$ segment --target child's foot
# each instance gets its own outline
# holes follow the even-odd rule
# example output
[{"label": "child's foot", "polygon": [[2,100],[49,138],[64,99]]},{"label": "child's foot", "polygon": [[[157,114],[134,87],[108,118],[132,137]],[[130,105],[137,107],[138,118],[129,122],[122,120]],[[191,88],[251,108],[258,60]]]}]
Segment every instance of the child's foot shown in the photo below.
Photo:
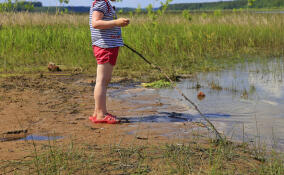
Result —
[{"label": "child's foot", "polygon": [[91,122],[95,122],[93,121],[96,120],[96,116],[90,116],[89,119]]},{"label": "child's foot", "polygon": [[98,123],[113,124],[117,124],[120,123],[120,120],[116,118],[117,117],[110,114],[108,112],[103,119],[98,119],[95,117],[90,117],[90,119],[93,123],[97,124]]}]

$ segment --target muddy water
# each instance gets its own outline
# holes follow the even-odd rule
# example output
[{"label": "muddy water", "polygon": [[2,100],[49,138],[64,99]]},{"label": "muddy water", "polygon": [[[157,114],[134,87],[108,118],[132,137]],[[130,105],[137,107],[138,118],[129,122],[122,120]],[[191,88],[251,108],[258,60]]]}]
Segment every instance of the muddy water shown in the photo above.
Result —
[{"label": "muddy water", "polygon": [[178,99],[173,99],[175,98],[165,96],[161,97],[159,90],[155,89],[150,89],[142,88],[139,84],[134,86],[122,87],[118,87],[117,89],[113,89],[109,91],[109,95],[111,98],[115,98],[123,101],[127,101],[130,105],[128,111],[134,114],[130,116],[127,116],[128,122],[133,124],[142,122],[145,123],[155,123],[178,122],[183,122],[192,121],[192,116],[187,112],[185,107],[178,104]]},{"label": "muddy water", "polygon": [[[250,142],[257,145],[262,144],[266,144],[277,149],[284,150],[284,84],[283,80],[284,74],[284,70],[283,61],[277,60],[253,63],[243,63],[231,69],[218,72],[202,73],[191,79],[184,80],[177,84],[188,97],[194,101],[211,121],[215,124],[219,131],[224,133],[228,137],[234,140]],[[129,94],[124,91],[112,92],[112,97],[129,100],[133,103],[147,103],[142,100],[135,100],[135,98],[131,101],[132,98],[139,94],[152,95],[156,97],[151,100],[160,100],[161,105],[158,110],[161,113],[132,119],[132,121],[153,122],[173,122],[196,121],[202,121],[199,115],[195,112],[193,108],[188,107],[187,103],[182,98],[174,89],[145,90],[136,90],[132,89],[128,89]],[[199,100],[197,95],[200,91],[204,92],[206,96],[203,100]],[[143,105],[139,110],[145,110],[152,107]],[[171,108],[171,106],[178,106],[178,108]]]},{"label": "muddy water", "polygon": [[48,136],[34,135],[29,135],[24,138],[18,140],[28,140],[41,141],[56,140],[64,138],[61,136]]},{"label": "muddy water", "polygon": [[[283,80],[284,74],[284,70],[283,61],[279,60],[268,61],[268,62],[240,64],[233,69],[219,72],[203,73],[199,74],[195,79],[183,81],[177,85],[192,99],[199,105],[201,110],[214,122],[219,130],[232,139],[243,140],[257,143],[265,143],[271,146],[282,149],[284,148],[284,84]],[[173,90],[160,90],[160,96],[170,96],[173,98],[179,95]],[[202,101],[198,100],[196,94],[200,91],[204,92],[207,96]],[[190,110],[191,115],[197,115],[194,111]],[[182,99],[181,104],[186,104]]]}]

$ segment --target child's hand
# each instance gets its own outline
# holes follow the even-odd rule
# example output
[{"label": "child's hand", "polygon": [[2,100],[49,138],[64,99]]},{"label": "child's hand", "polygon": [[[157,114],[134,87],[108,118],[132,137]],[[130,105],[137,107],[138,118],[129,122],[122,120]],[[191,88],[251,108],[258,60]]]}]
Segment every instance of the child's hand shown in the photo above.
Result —
[{"label": "child's hand", "polygon": [[130,22],[130,20],[125,18],[120,18],[115,21],[116,25],[116,26],[123,27],[127,26]]}]

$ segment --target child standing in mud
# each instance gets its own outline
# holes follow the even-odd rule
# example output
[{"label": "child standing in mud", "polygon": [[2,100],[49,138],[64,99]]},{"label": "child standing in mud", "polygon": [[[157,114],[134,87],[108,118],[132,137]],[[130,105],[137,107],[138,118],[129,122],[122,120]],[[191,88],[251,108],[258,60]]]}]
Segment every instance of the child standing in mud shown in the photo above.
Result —
[{"label": "child standing in mud", "polygon": [[88,118],[94,123],[100,123],[115,124],[120,122],[114,115],[107,113],[106,103],[106,99],[107,87],[110,81],[112,76],[112,72],[117,60],[119,48],[124,45],[121,34],[121,27],[125,27],[129,24],[129,20],[124,18],[117,19],[116,13],[109,0],[94,0],[91,7],[90,12],[90,26],[92,41],[93,51],[97,61],[97,68],[96,83],[94,91],[95,109],[93,114],[94,115]]}]

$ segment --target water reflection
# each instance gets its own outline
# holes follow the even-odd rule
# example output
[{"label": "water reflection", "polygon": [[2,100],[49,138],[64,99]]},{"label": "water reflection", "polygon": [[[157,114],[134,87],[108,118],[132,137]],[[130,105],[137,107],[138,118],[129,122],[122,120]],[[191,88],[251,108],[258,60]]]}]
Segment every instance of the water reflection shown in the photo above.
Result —
[{"label": "water reflection", "polygon": [[24,140],[28,141],[29,140],[40,141],[55,140],[61,139],[64,137],[60,136],[47,136],[33,135],[29,135],[24,138],[18,140]]},{"label": "water reflection", "polygon": [[[201,73],[194,79],[186,80],[179,83],[178,87],[182,89],[186,95],[196,103],[204,113],[225,114],[229,114],[231,117],[223,116],[215,117],[215,115],[210,118],[216,125],[219,130],[224,132],[227,135],[232,135],[232,137],[239,140],[243,140],[245,135],[247,141],[255,138],[259,138],[264,142],[270,145],[275,144],[277,141],[283,150],[284,146],[284,84],[283,80],[284,70],[283,61],[280,59],[276,59],[268,62],[262,62],[241,64],[230,70],[226,70],[218,72],[206,73]],[[160,96],[176,98],[178,95],[176,91],[167,89],[163,90],[159,90]],[[201,91],[206,94],[205,100],[199,101],[197,94]],[[199,89],[195,88],[197,83],[201,86]],[[186,105],[185,101],[181,100],[181,105]],[[243,134],[243,129],[246,133]]]},{"label": "water reflection", "polygon": [[[279,145],[278,149],[284,150],[284,81],[283,83],[284,70],[283,59],[274,59],[269,61],[265,60],[257,61],[253,63],[246,63],[240,64],[229,70],[224,70],[219,72],[201,73],[194,78],[184,80],[176,85],[195,103],[198,105],[200,109],[216,126],[219,131],[228,137],[236,140],[252,142],[264,142],[270,146]],[[112,90],[110,94],[111,97],[123,100],[127,99],[130,104],[137,104],[132,112],[136,115],[138,112],[155,111],[155,114],[148,115],[129,116],[131,122],[180,122],[191,121],[204,122],[199,115],[174,89],[149,89],[133,87],[132,88]],[[200,92],[204,94],[204,98],[200,101]],[[171,117],[174,112],[179,118]]]},{"label": "water reflection", "polygon": [[[157,114],[151,115],[139,116],[141,117],[133,116],[128,116],[126,124],[127,123],[137,123],[141,122],[152,123],[162,123],[166,122],[168,123],[173,122],[177,123],[178,122],[189,122],[194,120],[195,119],[201,117],[198,115],[192,115],[188,113],[184,113],[168,112],[158,112]],[[215,114],[211,113],[209,114],[204,114],[206,117],[211,118],[226,118],[231,116],[228,114]]]}]

